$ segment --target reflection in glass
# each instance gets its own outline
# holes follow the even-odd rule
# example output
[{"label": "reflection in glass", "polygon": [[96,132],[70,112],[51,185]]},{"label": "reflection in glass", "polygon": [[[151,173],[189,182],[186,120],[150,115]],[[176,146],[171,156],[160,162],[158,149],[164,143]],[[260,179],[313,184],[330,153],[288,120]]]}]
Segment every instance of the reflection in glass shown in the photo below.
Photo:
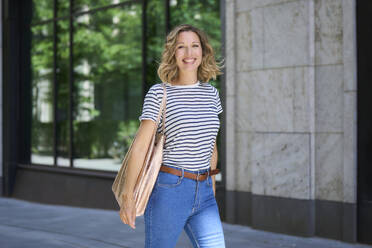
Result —
[{"label": "reflection in glass", "polygon": [[32,3],[32,23],[36,23],[42,21],[43,21],[54,18],[53,17],[53,1],[51,0],[33,0]]},{"label": "reflection in glass", "polygon": [[32,34],[31,49],[32,93],[32,116],[31,139],[31,163],[54,165],[53,156],[53,28],[52,23],[44,25],[34,26],[31,29]]},{"label": "reflection in glass", "polygon": [[62,20],[57,22],[57,33],[56,70],[57,92],[57,118],[56,122],[57,126],[57,166],[70,166],[69,157],[70,132],[69,125],[69,64],[69,54],[70,50],[69,41],[69,20]]},{"label": "reflection in glass", "polygon": [[75,14],[77,12],[87,11],[93,9],[102,7],[110,5],[118,4],[123,2],[127,2],[130,0],[75,0],[74,3],[74,10]]},{"label": "reflection in glass", "polygon": [[74,105],[73,131],[74,143],[74,167],[83,168],[117,171],[126,152],[134,136],[139,124],[138,117],[140,113],[142,104],[142,54],[141,5],[129,5],[124,7],[118,7],[76,17],[74,25],[74,41],[73,45],[74,57]]},{"label": "reflection in glass", "polygon": [[157,74],[157,70],[161,59],[161,54],[163,47],[164,39],[166,35],[165,22],[165,6],[164,1],[154,0],[147,0],[147,20],[146,47],[147,58],[146,63],[146,83],[147,83],[145,92],[155,83],[159,83],[161,82]]},{"label": "reflection in glass", "polygon": [[[57,166],[69,166],[70,146],[69,112],[70,102],[69,72],[70,68],[70,48],[73,52],[73,103],[73,155],[74,167],[116,171],[120,166],[121,161],[130,144],[139,125],[138,118],[142,109],[143,95],[151,85],[160,82],[157,73],[165,36],[165,1],[147,0],[146,59],[145,89],[142,89],[142,6],[136,3],[99,10],[88,14],[74,16],[73,47],[69,44],[69,18],[56,20],[56,86],[57,100],[56,112]],[[32,148],[32,163],[53,164],[53,23],[32,27]],[[201,28],[208,34],[210,42],[215,49],[217,58],[221,57],[220,45],[221,36],[218,0],[199,1],[193,0],[170,0],[170,28],[182,23],[189,23]],[[53,1],[45,0],[33,1],[33,23],[53,19]],[[130,0],[74,0],[74,13],[121,3]],[[69,15],[70,0],[56,0],[57,17],[65,17]],[[211,83],[219,88],[219,79]]]},{"label": "reflection in glass", "polygon": [[61,17],[68,16],[69,14],[70,0],[56,0],[57,8],[57,17]]}]

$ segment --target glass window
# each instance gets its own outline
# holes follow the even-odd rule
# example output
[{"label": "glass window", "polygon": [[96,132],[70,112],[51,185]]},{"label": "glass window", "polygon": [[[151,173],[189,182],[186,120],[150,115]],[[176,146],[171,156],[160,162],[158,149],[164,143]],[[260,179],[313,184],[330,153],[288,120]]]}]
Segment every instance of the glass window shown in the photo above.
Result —
[{"label": "glass window", "polygon": [[157,74],[157,70],[161,59],[161,54],[166,34],[166,27],[165,2],[157,0],[147,0],[147,22],[146,45],[146,52],[147,56],[146,65],[146,83],[147,83],[145,91],[147,92],[150,86],[156,83],[162,83]]},{"label": "glass window", "polygon": [[[57,7],[56,5],[57,11],[57,17],[65,17],[69,16],[70,0],[56,0]],[[51,0],[48,1],[52,2]]]},{"label": "glass window", "polygon": [[56,150],[57,161],[57,165],[62,166],[70,166],[70,160],[69,162],[70,152],[70,137],[69,118],[70,100],[69,102],[70,92],[69,82],[70,78],[69,74],[70,66],[70,43],[69,22],[68,18],[64,20],[61,20],[56,23],[57,27],[56,38],[57,36],[56,55],[56,84],[57,100],[56,98],[57,106],[56,120],[57,128],[56,133],[57,145]]},{"label": "glass window", "polygon": [[32,23],[35,23],[48,20],[53,18],[53,15],[54,5],[52,0],[33,0],[32,3]]},{"label": "glass window", "polygon": [[32,27],[31,30],[32,35],[31,52],[31,67],[32,111],[31,136],[31,163],[44,164],[50,165],[54,164],[53,157],[53,73],[53,28],[52,23]]},{"label": "glass window", "polygon": [[[144,95],[153,84],[161,82],[157,74],[166,33],[168,21],[171,27],[183,23],[190,23],[206,31],[218,57],[220,53],[220,25],[218,0],[200,1],[182,0],[146,0],[145,16],[142,15],[144,2],[125,0],[33,0],[33,6],[31,55],[32,87],[32,120],[31,163],[98,170],[117,171],[134,137],[139,125],[138,117],[141,113]],[[171,12],[167,21],[167,8]],[[212,84],[220,85],[218,81]]]},{"label": "glass window", "polygon": [[74,0],[74,12],[80,12],[87,11],[98,8],[105,7],[111,5],[118,4],[124,2],[130,2],[127,0]]},{"label": "glass window", "polygon": [[138,5],[129,5],[124,7],[113,8],[79,16],[74,23],[74,41],[73,45],[74,57],[74,96],[73,100],[74,110],[73,126],[74,156],[74,167],[117,171],[121,164],[121,160],[127,149],[127,146],[131,141],[139,123],[137,119],[140,113],[142,102],[142,39],[141,22],[142,8]]}]

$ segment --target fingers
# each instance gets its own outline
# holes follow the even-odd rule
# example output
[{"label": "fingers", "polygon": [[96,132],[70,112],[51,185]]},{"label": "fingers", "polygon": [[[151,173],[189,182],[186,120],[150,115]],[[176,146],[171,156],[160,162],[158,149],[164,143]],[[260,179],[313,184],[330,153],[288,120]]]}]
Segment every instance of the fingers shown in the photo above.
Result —
[{"label": "fingers", "polygon": [[123,223],[128,224],[128,220],[124,212],[125,211],[120,210],[119,215],[121,219],[123,222]]},{"label": "fingers", "polygon": [[132,209],[132,211],[127,211],[123,209],[121,209],[119,213],[120,217],[123,222],[124,223],[128,225],[132,228],[134,229],[136,228],[135,225],[136,212],[135,209]]},{"label": "fingers", "polygon": [[131,225],[130,225],[133,229],[137,228],[135,226],[136,210],[135,207],[134,209],[133,207],[130,215],[130,221]]},{"label": "fingers", "polygon": [[131,215],[130,220],[128,220],[126,224],[127,224],[133,229],[137,228],[135,226],[135,222],[133,217]]}]

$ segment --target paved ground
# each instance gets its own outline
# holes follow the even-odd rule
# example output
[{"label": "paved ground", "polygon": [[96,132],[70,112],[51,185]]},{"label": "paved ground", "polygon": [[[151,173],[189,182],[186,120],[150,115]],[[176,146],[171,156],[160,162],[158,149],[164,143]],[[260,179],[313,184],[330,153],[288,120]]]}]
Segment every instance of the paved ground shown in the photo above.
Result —
[{"label": "paved ground", "polygon": [[[0,248],[58,248],[115,248],[122,247],[139,248],[144,247],[144,221],[143,217],[136,218],[136,229],[134,230],[121,222],[117,211],[71,207],[33,203],[17,199],[0,197]],[[303,238],[290,236],[255,230],[248,227],[223,223],[227,248],[292,248],[297,247],[310,248],[344,248],[348,247],[357,248],[372,248],[371,246],[344,243],[337,241],[318,238]],[[184,231],[177,243],[177,247],[187,248],[192,247]]]}]

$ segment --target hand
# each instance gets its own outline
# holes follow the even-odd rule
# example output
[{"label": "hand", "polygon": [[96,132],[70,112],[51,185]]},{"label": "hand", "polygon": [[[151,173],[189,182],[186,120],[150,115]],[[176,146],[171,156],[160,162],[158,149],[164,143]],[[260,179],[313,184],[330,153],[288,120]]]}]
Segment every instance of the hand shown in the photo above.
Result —
[{"label": "hand", "polygon": [[135,223],[136,213],[135,204],[134,200],[132,196],[123,196],[122,201],[122,203],[119,214],[121,219],[124,223],[129,225],[131,228],[135,229]]}]

